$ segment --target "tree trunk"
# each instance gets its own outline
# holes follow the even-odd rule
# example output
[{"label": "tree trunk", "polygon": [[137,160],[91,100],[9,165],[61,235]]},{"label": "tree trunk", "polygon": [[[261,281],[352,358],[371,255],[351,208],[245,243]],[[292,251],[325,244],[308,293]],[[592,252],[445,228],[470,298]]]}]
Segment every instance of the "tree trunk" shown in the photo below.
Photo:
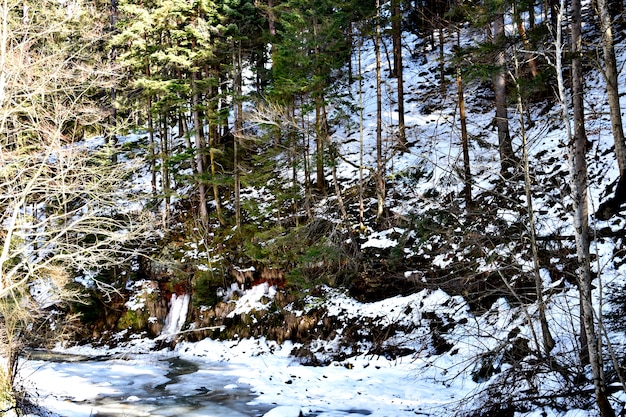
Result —
[{"label": "tree trunk", "polygon": [[359,88],[359,225],[362,231],[365,228],[364,223],[364,184],[363,171],[364,149],[364,115],[363,84],[362,69],[361,50],[363,43],[362,37],[359,38],[357,55]]},{"label": "tree trunk", "polygon": [[377,219],[381,219],[384,212],[386,190],[385,189],[383,152],[382,141],[382,92],[381,69],[381,53],[380,49],[381,39],[380,10],[380,0],[376,0],[376,7],[377,12],[376,19],[375,49],[376,61],[376,93],[377,97],[376,128],[376,150],[377,170],[376,174],[377,190]]},{"label": "tree trunk", "polygon": [[270,35],[274,36],[276,35],[276,31],[275,24],[276,19],[273,8],[274,7],[273,2],[273,0],[268,0],[268,11],[267,15],[268,21],[268,27]]},{"label": "tree trunk", "polygon": [[321,99],[317,97],[315,110],[316,112],[316,135],[315,139],[316,143],[316,174],[317,188],[320,193],[325,193],[326,189],[324,170],[324,132],[322,112],[322,106]]},{"label": "tree trunk", "polygon": [[242,73],[241,50],[241,44],[239,41],[234,54],[233,64],[235,73],[233,79],[235,94],[235,112],[234,125],[233,140],[234,188],[235,223],[239,232],[241,227],[241,210],[240,187],[239,147],[239,141],[243,133],[243,115],[242,92]]},{"label": "tree trunk", "polygon": [[[514,14],[519,36],[526,51],[530,51],[532,48],[526,34],[526,29],[523,21],[521,17],[521,12],[518,6],[513,1]],[[535,56],[531,53],[527,53],[527,60],[533,79],[539,75],[539,71],[537,67]],[[534,5],[529,5],[529,9],[533,9]]]},{"label": "tree trunk", "polygon": [[467,129],[466,113],[461,68],[457,68],[457,79],[456,81],[458,98],[460,125],[461,123],[461,136],[464,172],[464,195],[466,206],[466,210],[469,214],[473,206],[471,188],[471,171],[470,167],[469,144]]},{"label": "tree trunk", "polygon": [[206,230],[209,224],[205,180],[205,170],[203,161],[203,157],[205,150],[205,143],[203,127],[201,120],[199,106],[200,106],[199,93],[197,90],[197,72],[194,71],[191,76],[192,100],[192,109],[194,127],[195,149],[195,166],[196,170],[199,199],[199,214],[202,225]]},{"label": "tree trunk", "polygon": [[6,99],[6,65],[7,55],[8,33],[8,18],[9,12],[8,1],[4,0],[2,4],[2,12],[1,10],[2,18],[0,38],[0,107],[3,106]]},{"label": "tree trunk", "polygon": [[398,146],[405,149],[407,145],[404,112],[404,92],[403,71],[402,48],[402,36],[401,26],[402,18],[400,4],[400,0],[391,0],[392,26],[392,31],[393,49],[394,63],[393,74],[397,80],[398,119]]},{"label": "tree trunk", "polygon": [[[594,388],[599,411],[603,417],[614,417],[615,413],[608,399],[599,339],[596,330],[592,300],[592,276],[590,264],[588,209],[588,195],[586,153],[586,140],[585,135],[572,133],[565,89],[562,73],[563,68],[562,61],[563,49],[561,43],[562,30],[561,25],[562,17],[565,6],[565,0],[561,0],[557,22],[556,51],[556,69],[558,85],[559,99],[562,109],[562,117],[565,123],[569,147],[570,182],[573,204],[574,225],[578,265],[576,272],[580,293],[580,300],[582,315],[581,319],[586,337],[586,346],[581,347],[587,349],[592,372]],[[577,34],[580,34],[580,24],[580,0],[573,0],[572,5],[573,66],[580,65],[579,52],[577,48]],[[574,111],[574,121],[575,129],[584,130],[584,120],[576,120],[577,115]],[[572,71],[572,74],[583,74],[579,71]],[[571,96],[576,96],[574,91]]]},{"label": "tree trunk", "polygon": [[161,115],[160,153],[161,165],[162,186],[162,190],[164,206],[162,214],[163,227],[168,227],[169,219],[171,208],[170,176],[168,163],[169,155],[169,128],[166,115]]},{"label": "tree trunk", "polygon": [[151,173],[151,190],[154,197],[157,193],[157,182],[156,159],[156,142],[154,136],[154,124],[151,107],[152,107],[152,102],[151,98],[148,98],[147,115],[148,130],[149,142],[149,149]]},{"label": "tree trunk", "polygon": [[[117,89],[114,83],[110,90],[111,110],[111,116],[110,121],[111,125],[105,135],[105,143],[110,144],[116,144],[117,142],[116,130],[117,126]],[[110,31],[114,33],[115,32],[118,19],[118,0],[111,0],[110,7]],[[113,63],[117,60],[117,48],[112,46],[110,58]],[[116,163],[116,155],[115,152],[112,156],[112,161]]]},{"label": "tree trunk", "polygon": [[535,219],[531,186],[532,184],[530,173],[527,137],[525,128],[526,122],[524,115],[525,113],[519,81],[519,64],[516,53],[514,57],[515,65],[515,81],[520,128],[522,143],[524,183],[528,216],[528,228],[533,261],[533,268],[539,318],[542,334],[542,340],[543,346],[538,346],[539,351],[547,357],[555,346],[555,342],[550,332],[546,314],[546,306],[543,297],[543,284],[540,272],[540,261],[536,235]]},{"label": "tree trunk", "polygon": [[438,22],[439,46],[439,61],[440,83],[440,89],[442,97],[445,97],[447,92],[446,88],[445,67],[445,61],[446,63],[445,54],[445,39],[443,29],[443,24],[438,16],[437,20]]},{"label": "tree trunk", "polygon": [[[219,134],[217,117],[218,111],[217,97],[218,93],[215,83],[211,83],[209,88],[208,99],[209,113],[212,117],[209,121],[209,139],[208,164],[210,167],[213,195],[217,218],[221,225],[225,225],[222,210],[219,186],[217,179],[217,173],[215,157],[215,146],[218,141]],[[213,77],[217,80],[219,80],[219,68],[212,67],[210,71]],[[203,160],[203,164],[208,161]],[[202,158],[206,158],[204,154]]]},{"label": "tree trunk", "polygon": [[[581,57],[582,51],[581,10],[580,0],[573,0],[571,6],[571,37],[572,41],[571,50],[572,61],[571,68],[571,83],[572,97],[573,119],[573,135],[572,140],[577,143],[587,143],[587,138],[584,123],[584,88]],[[585,348],[589,344],[588,333],[585,328],[585,323],[581,319],[580,342],[582,347],[580,360],[582,364],[589,364],[590,359],[589,350]],[[591,294],[584,294],[583,285],[579,285],[579,290],[581,293],[580,299],[583,300],[591,297]],[[581,317],[585,317],[584,304],[581,301],[580,310]],[[589,242],[586,242],[587,248],[586,250],[588,255],[588,246]],[[585,194],[586,192],[586,182],[585,184]],[[583,159],[586,166],[586,161]]]},{"label": "tree trunk", "polygon": [[494,23],[494,37],[493,41],[496,45],[497,51],[496,62],[498,69],[493,78],[494,91],[495,95],[496,119],[496,124],[498,132],[498,139],[501,164],[501,173],[505,176],[511,175],[511,170],[515,165],[515,161],[509,127],[507,107],[506,78],[507,73],[506,66],[505,41],[505,36],[504,13],[499,13],[495,16]]},{"label": "tree trunk", "polygon": [[[626,144],[622,120],[618,79],[618,70],[616,60],[613,35],[612,30],[611,14],[606,0],[597,0],[599,18],[602,37],[602,44],[604,63],[604,72],[611,119],[612,131],[614,139],[616,157],[619,169],[620,177],[620,183],[626,176]],[[619,211],[621,206],[626,200],[626,198],[621,187],[617,187],[614,197],[607,202],[603,203],[598,210],[597,217],[602,220],[607,220]]]}]

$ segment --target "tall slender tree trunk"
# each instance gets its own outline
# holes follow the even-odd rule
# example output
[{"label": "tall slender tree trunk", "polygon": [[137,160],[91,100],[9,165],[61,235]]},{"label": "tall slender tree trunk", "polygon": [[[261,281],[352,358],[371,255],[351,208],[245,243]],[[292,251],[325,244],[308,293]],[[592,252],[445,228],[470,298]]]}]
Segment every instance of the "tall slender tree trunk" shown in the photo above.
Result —
[{"label": "tall slender tree trunk", "polygon": [[[111,124],[110,131],[105,136],[105,142],[108,144],[115,144],[117,141],[116,131],[117,123],[117,89],[114,84],[110,91],[111,107]],[[115,32],[118,19],[118,0],[111,0],[110,13],[110,31]],[[114,62],[117,60],[117,49],[112,46],[110,59]],[[112,157],[114,163],[116,160],[116,156],[115,153]]]},{"label": "tall slender tree trunk", "polygon": [[[557,33],[555,42],[556,52],[556,68],[559,97],[562,109],[562,116],[566,126],[569,149],[570,182],[573,204],[574,225],[578,266],[576,272],[580,293],[580,303],[582,307],[582,314],[581,319],[586,337],[586,346],[581,347],[587,350],[591,368],[595,393],[599,411],[603,417],[614,417],[615,413],[608,399],[606,383],[604,376],[600,342],[595,323],[595,315],[592,299],[592,276],[590,262],[589,240],[587,166],[586,161],[586,137],[582,134],[575,134],[576,130],[584,130],[584,120],[577,120],[578,116],[574,110],[574,133],[572,133],[566,94],[562,73],[563,68],[562,61],[563,50],[561,38],[562,34],[561,22],[565,6],[565,0],[561,0],[556,27]],[[571,12],[572,16],[572,54],[573,58],[572,67],[580,65],[580,50],[577,45],[581,27],[573,28],[580,25],[580,0],[573,0]],[[579,71],[572,71],[572,74],[583,74]],[[577,94],[573,90],[572,97]],[[582,79],[576,82],[582,84]]]},{"label": "tall slender tree trunk", "polygon": [[[8,29],[9,21],[8,23],[9,13],[8,0],[3,0],[1,14],[2,16],[0,38],[0,107],[3,106],[6,99],[6,70],[7,72],[6,64],[7,56],[8,34]],[[3,117],[2,123],[4,124],[5,118]]]},{"label": "tall slender tree trunk", "polygon": [[[526,51],[530,51],[532,48],[528,39],[525,26],[521,16],[521,12],[518,5],[514,1],[513,4],[515,21],[517,26],[518,32],[523,44]],[[527,61],[533,78],[538,76],[539,74],[535,57],[532,53],[528,53]],[[528,9],[533,9],[534,5],[530,4]]]},{"label": "tall slender tree trunk", "polygon": [[169,128],[167,119],[167,115],[161,115],[160,140],[161,177],[162,183],[162,190],[164,206],[162,214],[162,220],[164,227],[168,227],[169,221],[169,217],[171,210],[171,202],[170,179],[169,166],[168,162],[169,156]]},{"label": "tall slender tree trunk", "polygon": [[[312,196],[311,165],[310,158],[311,140],[308,126],[302,111],[300,114],[300,128],[302,132],[306,132],[302,136],[303,145],[302,146],[304,171],[305,193],[305,200],[304,204],[309,220],[313,218],[313,214],[311,209],[313,197]],[[295,97],[292,104],[291,111],[294,118],[295,118]],[[301,102],[302,98],[300,98]]]},{"label": "tall slender tree trunk", "polygon": [[[582,46],[581,23],[581,8],[580,1],[574,0],[572,3],[571,18],[571,37],[572,41],[571,52],[572,59],[571,70],[571,83],[572,97],[573,119],[574,124],[571,141],[573,146],[576,141],[586,141],[586,132],[584,126],[584,106],[583,102],[584,94],[581,59]],[[579,284],[580,297],[581,301],[580,306],[580,343],[581,347],[580,360],[582,364],[589,364],[588,334],[585,328],[585,322],[583,318],[585,315],[583,300],[591,297],[590,293],[588,298],[583,290],[583,286]],[[584,241],[583,243],[587,256],[589,242]],[[571,164],[578,161],[573,158],[573,152]],[[585,213],[585,225],[587,222]],[[585,257],[585,252],[581,255]],[[586,190],[586,182],[584,186]],[[587,230],[585,227],[585,234]]]},{"label": "tall slender tree trunk", "polygon": [[241,210],[240,187],[239,147],[239,142],[243,132],[243,115],[242,92],[242,71],[241,48],[241,44],[239,41],[234,49],[233,65],[235,73],[233,78],[235,94],[235,116],[234,121],[233,144],[234,184],[234,191],[235,221],[238,232],[241,227]]},{"label": "tall slender tree trunk", "polygon": [[498,69],[493,78],[494,91],[495,95],[496,119],[496,124],[498,132],[498,139],[501,164],[501,173],[505,176],[511,175],[510,171],[515,165],[515,161],[511,138],[509,130],[509,125],[507,107],[506,80],[507,75],[506,64],[505,41],[505,35],[504,14],[501,12],[495,16],[493,41],[496,45],[497,51],[496,62]]},{"label": "tall slender tree trunk", "polygon": [[268,26],[269,32],[272,36],[276,35],[276,29],[275,25],[276,19],[273,8],[274,7],[273,0],[268,0],[268,11],[267,15],[268,19]]},{"label": "tall slender tree trunk", "polygon": [[205,149],[204,129],[201,120],[199,107],[200,103],[199,94],[197,84],[197,72],[193,71],[191,76],[192,98],[192,109],[194,128],[194,142],[196,154],[195,157],[195,165],[197,177],[196,182],[198,186],[199,206],[199,214],[202,225],[206,230],[209,224],[207,202],[207,196],[205,182],[205,169],[203,161],[203,156]]},{"label": "tall slender tree trunk", "polygon": [[445,97],[447,92],[447,85],[445,75],[445,38],[444,33],[443,22],[441,18],[437,17],[438,26],[439,44],[439,61],[440,83],[440,89],[442,97]]},{"label": "tall slender tree trunk", "polygon": [[398,121],[398,146],[405,149],[407,145],[405,122],[403,69],[402,48],[402,17],[401,13],[400,0],[391,0],[392,26],[392,31],[393,49],[394,63],[393,74],[397,80]]},{"label": "tall slender tree trunk", "polygon": [[528,229],[533,260],[533,268],[539,318],[541,329],[543,347],[538,347],[547,358],[555,345],[555,342],[550,332],[546,314],[546,307],[543,296],[543,283],[540,272],[540,261],[536,236],[535,219],[531,186],[532,184],[530,172],[527,137],[525,128],[526,122],[524,115],[525,113],[519,81],[519,64],[516,52],[514,55],[515,69],[515,84],[517,95],[517,100],[520,128],[520,133],[522,141],[522,158],[524,177],[524,184],[528,217]]},{"label": "tall slender tree trunk", "polygon": [[376,9],[377,13],[376,18],[375,48],[376,62],[376,93],[377,97],[376,102],[376,149],[377,171],[376,175],[377,189],[377,218],[381,219],[384,213],[386,188],[385,190],[385,173],[383,156],[382,117],[382,91],[381,68],[381,52],[380,48],[381,44],[380,6],[380,0],[376,0]]},{"label": "tall slender tree trunk", "polygon": [[361,50],[363,43],[362,35],[359,39],[358,46],[357,56],[359,91],[359,224],[362,231],[365,228],[364,223],[364,179],[363,174],[364,152],[364,115],[363,84],[362,69]]},{"label": "tall slender tree trunk", "polygon": [[[213,195],[216,213],[217,218],[221,225],[225,225],[222,210],[221,200],[217,178],[217,172],[215,156],[215,146],[218,141],[219,132],[217,116],[218,112],[218,103],[216,102],[218,94],[217,88],[214,84],[216,83],[211,83],[208,95],[209,109],[209,113],[211,117],[209,121],[209,138],[208,161],[211,175]],[[219,68],[211,67],[210,74],[215,80],[219,80]],[[202,162],[207,163],[206,159]],[[207,157],[203,155],[203,159]]]},{"label": "tall slender tree trunk", "polygon": [[[626,181],[626,142],[623,128],[618,79],[618,70],[615,53],[611,15],[607,0],[597,0],[598,11],[602,36],[602,44],[604,63],[604,73],[610,113],[615,152],[620,174],[620,181]],[[613,198],[608,202],[600,206],[597,217],[603,220],[607,220],[619,210],[626,197],[621,194],[622,190],[618,187]]]},{"label": "tall slender tree trunk", "polygon": [[473,207],[471,188],[472,179],[471,174],[469,150],[469,142],[467,128],[466,111],[465,106],[463,82],[460,66],[457,70],[457,77],[456,81],[458,98],[460,125],[461,123],[461,137],[464,171],[464,197],[466,205],[466,210],[469,214]]},{"label": "tall slender tree trunk", "polygon": [[[315,120],[316,142],[316,164],[317,188],[320,193],[326,193],[326,185],[324,169],[325,168],[324,159],[326,138],[328,133],[326,116],[324,109],[324,96],[322,91],[322,87],[318,85],[316,89],[313,93],[314,97],[316,118]],[[317,21],[313,21],[312,28],[314,33],[314,37],[317,38],[319,29],[318,26]],[[317,59],[320,54],[319,47],[315,45],[313,53],[313,59]],[[316,68],[316,75],[318,75],[317,70]]]},{"label": "tall slender tree trunk", "polygon": [[151,98],[148,98],[147,113],[148,132],[149,142],[150,161],[149,161],[151,169],[151,190],[154,197],[157,193],[157,181],[156,158],[156,143],[154,135],[155,129],[153,117],[152,112],[152,102]]}]

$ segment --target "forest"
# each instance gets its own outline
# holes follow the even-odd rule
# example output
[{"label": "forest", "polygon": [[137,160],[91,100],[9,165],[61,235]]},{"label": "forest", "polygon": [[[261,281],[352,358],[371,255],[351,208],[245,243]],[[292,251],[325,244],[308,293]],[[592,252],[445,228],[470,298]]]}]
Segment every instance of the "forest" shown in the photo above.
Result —
[{"label": "forest", "polygon": [[[21,383],[20,366],[32,350],[74,345],[123,346],[138,337],[154,340],[154,349],[172,349],[178,344],[214,340],[264,339],[297,344],[291,355],[308,366],[325,366],[361,353],[395,358],[456,354],[459,329],[467,323],[448,310],[456,302],[495,330],[484,338],[482,328],[467,327],[482,347],[464,355],[470,380],[482,385],[471,406],[449,414],[468,416],[561,415],[572,409],[604,417],[623,415],[626,409],[625,268],[626,141],[622,124],[626,18],[623,0],[565,1],[447,0],[0,0],[0,353],[0,409],[18,411],[33,401]],[[367,305],[399,297],[440,292],[450,297],[441,307],[406,306],[406,317],[419,310],[418,322],[389,322],[379,317],[329,313],[342,297]],[[419,347],[400,342],[397,335],[420,331]],[[342,347],[320,354],[319,343],[334,340]],[[259,304],[242,305],[261,289]],[[502,318],[502,302],[511,316]]]}]

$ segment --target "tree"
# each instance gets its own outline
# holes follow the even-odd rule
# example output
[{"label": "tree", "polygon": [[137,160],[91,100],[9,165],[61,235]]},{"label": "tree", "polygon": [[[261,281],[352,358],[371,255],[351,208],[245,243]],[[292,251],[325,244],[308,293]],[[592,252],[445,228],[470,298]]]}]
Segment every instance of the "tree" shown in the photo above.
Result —
[{"label": "tree", "polygon": [[[597,12],[599,16],[602,39],[601,39],[603,54],[603,66],[611,120],[612,131],[614,139],[616,157],[619,170],[619,180],[618,184],[622,184],[626,179],[626,141],[623,127],[618,78],[618,70],[615,53],[611,15],[607,0],[597,0]],[[619,211],[620,207],[626,200],[626,192],[624,192],[623,187],[617,186],[614,197],[601,204],[597,210],[596,217],[601,220],[607,220]]]},{"label": "tree", "polygon": [[[561,0],[560,9],[557,20],[555,41],[556,55],[556,69],[558,85],[558,97],[561,107],[562,116],[566,129],[568,145],[568,154],[570,173],[570,186],[573,205],[573,220],[576,240],[577,264],[576,276],[578,281],[581,309],[581,322],[583,326],[584,345],[580,347],[588,353],[588,361],[591,367],[594,388],[599,411],[603,417],[614,417],[615,413],[608,399],[606,382],[604,376],[602,353],[599,337],[595,323],[595,315],[592,297],[592,274],[590,262],[591,257],[589,247],[590,232],[589,225],[587,169],[586,154],[587,143],[584,131],[584,120],[579,119],[581,113],[574,110],[572,121],[569,116],[569,107],[562,73],[563,67],[562,60],[563,54],[561,22],[565,7],[565,0]],[[577,92],[575,85],[582,85],[582,73],[580,69],[581,35],[581,5],[579,0],[574,0],[571,7],[572,21],[572,98],[582,95],[582,90]],[[574,126],[573,131],[571,125],[573,120]],[[581,77],[577,81],[574,77]]]},{"label": "tree", "polygon": [[535,291],[537,299],[537,304],[541,329],[543,346],[540,347],[537,339],[538,348],[542,355],[549,356],[551,351],[555,347],[555,342],[550,331],[546,313],[546,304],[544,301],[544,286],[540,271],[540,263],[539,250],[537,242],[536,222],[533,202],[531,173],[530,172],[527,135],[525,126],[526,124],[524,107],[520,85],[518,80],[520,75],[520,67],[517,53],[514,53],[515,71],[513,78],[515,83],[520,130],[520,134],[522,141],[522,168],[524,176],[524,185],[526,200],[526,204],[528,215],[528,230],[533,262],[533,272],[535,284]]},{"label": "tree", "polygon": [[405,123],[404,92],[403,66],[402,51],[402,17],[400,0],[391,0],[391,9],[393,50],[394,64],[392,75],[396,77],[397,81],[398,120],[398,147],[406,148],[407,144]]},{"label": "tree", "polygon": [[350,37],[351,8],[348,2],[339,5],[327,0],[293,0],[276,5],[277,34],[274,40],[272,52],[272,70],[273,76],[272,95],[289,107],[299,102],[302,113],[314,112],[316,153],[315,158],[317,188],[321,193],[326,191],[325,170],[325,154],[328,149],[331,122],[328,118],[327,106],[340,86],[345,84],[346,78],[340,69],[348,60],[351,48]]},{"label": "tree", "polygon": [[[216,2],[207,0],[159,2],[124,0],[118,5],[121,12],[119,27],[120,31],[112,43],[120,50],[119,61],[127,70],[129,75],[127,91],[131,107],[146,115],[151,143],[160,169],[164,224],[170,213],[170,200],[173,193],[172,180],[174,176],[183,181],[191,181],[197,189],[196,210],[203,226],[208,226],[207,190],[209,183],[213,183],[216,210],[219,220],[223,224],[217,175],[213,158],[215,151],[209,147],[219,141],[219,128],[224,120],[217,107],[219,91],[215,86],[219,84],[221,59],[226,59],[229,55],[216,53],[224,44],[223,33],[227,30],[221,23],[223,17]],[[178,173],[188,167],[193,168],[193,176],[182,176]],[[184,137],[188,149],[181,150],[181,141]],[[209,137],[207,146],[206,129]]]},{"label": "tree", "polygon": [[377,164],[376,175],[377,215],[377,219],[381,219],[384,213],[386,192],[385,175],[385,163],[383,153],[382,120],[382,91],[381,68],[381,12],[380,0],[376,0],[376,5],[377,13],[375,18],[376,20],[375,39],[374,39],[376,67],[376,160]]},{"label": "tree", "polygon": [[146,236],[153,221],[134,202],[141,194],[129,194],[121,185],[137,167],[131,162],[115,163],[111,157],[117,150],[110,146],[96,148],[76,144],[88,127],[102,122],[107,115],[98,106],[96,99],[98,92],[109,90],[115,72],[108,59],[95,53],[105,33],[99,11],[86,3],[74,2],[71,9],[58,2],[31,2],[3,0],[0,13],[4,18],[1,24],[0,74],[4,74],[0,107],[0,214],[0,338],[5,359],[0,374],[4,389],[12,391],[4,394],[1,409],[15,407],[15,374],[21,352],[34,335],[31,331],[38,320],[45,318],[46,309],[78,295],[65,287],[75,274],[93,273],[138,255],[134,243]]},{"label": "tree", "polygon": [[493,82],[495,97],[496,119],[495,121],[498,132],[498,140],[502,175],[510,175],[510,169],[515,166],[515,160],[509,128],[507,105],[506,81],[508,72],[506,62],[506,37],[504,19],[504,10],[502,10],[503,5],[495,5],[493,21],[493,40],[496,50],[496,64],[497,68],[493,76]]}]

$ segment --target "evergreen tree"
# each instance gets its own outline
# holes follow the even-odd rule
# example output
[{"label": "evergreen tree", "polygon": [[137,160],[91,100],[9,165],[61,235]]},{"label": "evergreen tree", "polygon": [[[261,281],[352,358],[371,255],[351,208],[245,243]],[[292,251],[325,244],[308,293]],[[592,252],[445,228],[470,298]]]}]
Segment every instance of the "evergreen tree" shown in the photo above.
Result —
[{"label": "evergreen tree", "polygon": [[[210,112],[211,106],[203,104],[205,100],[214,102],[216,98],[207,96],[216,74],[212,72],[221,33],[226,29],[221,24],[217,6],[213,1],[201,0],[191,2],[183,1],[150,2],[121,0],[119,7],[123,17],[119,20],[120,34],[116,36],[114,44],[122,50],[119,59],[129,72],[129,94],[134,100],[129,104],[146,115],[154,155],[159,159],[163,199],[165,203],[164,216],[169,214],[169,197],[172,192],[170,184],[172,175],[169,168],[181,158],[172,159],[173,152],[179,152],[180,144],[175,139],[194,137],[193,144],[187,140],[186,163],[196,172],[192,178],[198,189],[197,209],[202,223],[208,225],[206,185],[207,181],[206,160],[205,118],[213,116]],[[155,140],[154,133],[158,133],[159,143]],[[178,126],[177,133],[172,130],[172,126]]]},{"label": "evergreen tree", "polygon": [[350,16],[347,2],[333,2],[326,0],[292,0],[281,4],[276,13],[278,26],[277,37],[273,45],[273,85],[272,94],[286,105],[292,105],[299,100],[304,104],[303,109],[310,105],[314,112],[314,127],[316,148],[315,159],[318,191],[326,191],[324,155],[329,144],[329,124],[327,106],[330,99],[346,79],[340,69],[347,63],[351,49],[350,40]]}]

